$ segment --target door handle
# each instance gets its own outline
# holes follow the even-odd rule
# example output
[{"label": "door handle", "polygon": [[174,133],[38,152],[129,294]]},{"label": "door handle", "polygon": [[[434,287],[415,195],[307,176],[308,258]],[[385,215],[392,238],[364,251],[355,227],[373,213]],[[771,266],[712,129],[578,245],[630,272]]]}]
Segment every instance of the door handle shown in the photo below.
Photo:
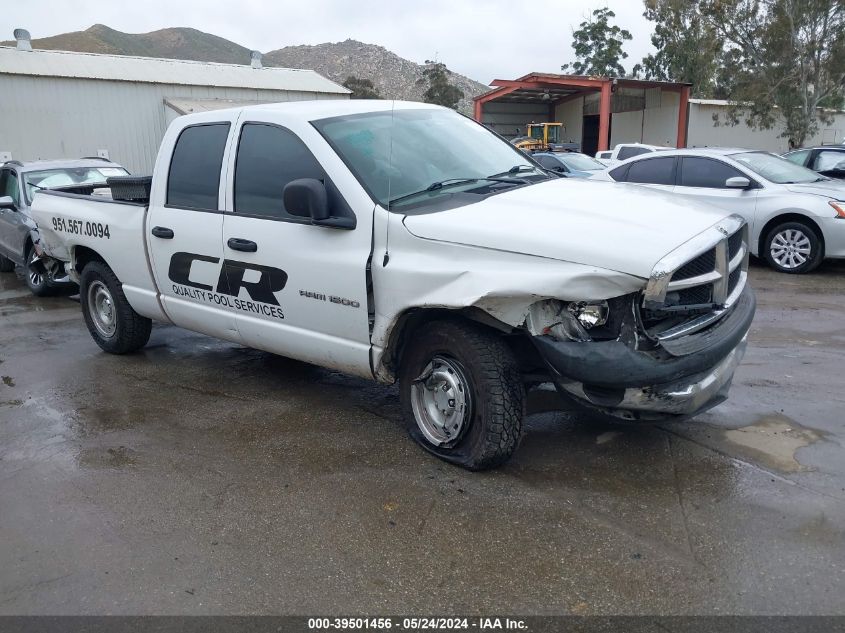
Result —
[{"label": "door handle", "polygon": [[257,252],[257,245],[255,242],[247,240],[240,238],[230,238],[227,242],[229,249],[245,252]]},{"label": "door handle", "polygon": [[174,233],[172,229],[164,227],[156,226],[152,228],[151,232],[153,236],[163,239],[171,239],[174,237]]}]

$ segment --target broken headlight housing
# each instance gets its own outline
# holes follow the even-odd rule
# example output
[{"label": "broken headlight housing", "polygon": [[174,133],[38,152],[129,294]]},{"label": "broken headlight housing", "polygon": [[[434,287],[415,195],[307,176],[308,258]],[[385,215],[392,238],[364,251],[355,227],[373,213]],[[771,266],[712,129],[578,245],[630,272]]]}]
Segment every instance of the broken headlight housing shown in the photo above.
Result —
[{"label": "broken headlight housing", "polygon": [[529,333],[535,336],[550,336],[560,341],[585,342],[595,340],[612,340],[619,336],[622,321],[628,311],[626,307],[632,305],[632,296],[628,295],[608,300],[576,301],[545,300],[537,302],[530,306],[526,324]]}]

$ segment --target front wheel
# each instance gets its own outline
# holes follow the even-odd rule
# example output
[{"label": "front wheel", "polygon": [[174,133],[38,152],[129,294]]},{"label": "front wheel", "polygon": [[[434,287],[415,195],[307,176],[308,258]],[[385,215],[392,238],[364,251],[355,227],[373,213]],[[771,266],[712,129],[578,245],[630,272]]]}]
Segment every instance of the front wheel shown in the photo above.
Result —
[{"label": "front wheel", "polygon": [[769,265],[777,271],[792,274],[801,274],[810,272],[820,265],[823,258],[823,245],[815,230],[803,222],[791,221],[776,226],[765,236],[763,255]]},{"label": "front wheel", "polygon": [[452,321],[436,321],[425,326],[415,336],[403,358],[399,374],[401,404],[409,435],[425,449],[442,459],[471,470],[482,470],[499,466],[508,460],[521,440],[525,393],[518,365],[511,351],[501,338],[476,326]]},{"label": "front wheel", "polygon": [[38,257],[33,247],[29,247],[26,257],[25,277],[27,285],[32,294],[38,297],[43,297],[50,296],[56,293],[57,289],[55,285],[51,283],[47,276],[32,269],[30,266]]},{"label": "front wheel", "polygon": [[122,285],[111,269],[103,263],[94,261],[87,264],[82,272],[80,287],[80,301],[85,322],[94,340],[104,351],[115,354],[124,354],[138,350],[148,342],[151,332],[151,320],[136,313],[127,300],[122,290]]}]

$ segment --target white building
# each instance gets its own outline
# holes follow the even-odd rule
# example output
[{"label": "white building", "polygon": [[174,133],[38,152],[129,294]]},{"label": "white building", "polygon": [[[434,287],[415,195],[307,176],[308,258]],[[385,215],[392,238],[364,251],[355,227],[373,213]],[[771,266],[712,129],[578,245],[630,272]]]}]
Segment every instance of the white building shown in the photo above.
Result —
[{"label": "white building", "polygon": [[251,66],[57,51],[31,50],[27,36],[22,36],[16,48],[0,47],[0,161],[70,158],[99,155],[118,162],[137,174],[150,173],[166,126],[177,116],[190,112],[259,103],[320,99],[348,98],[350,91],[313,71],[261,67],[260,57],[254,54]]}]

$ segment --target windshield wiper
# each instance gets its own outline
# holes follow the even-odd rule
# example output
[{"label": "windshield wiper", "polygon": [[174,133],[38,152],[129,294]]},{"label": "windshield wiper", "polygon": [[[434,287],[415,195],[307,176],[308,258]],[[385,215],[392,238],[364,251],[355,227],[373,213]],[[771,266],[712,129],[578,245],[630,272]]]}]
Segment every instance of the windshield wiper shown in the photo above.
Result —
[{"label": "windshield wiper", "polygon": [[522,164],[520,165],[516,165],[512,167],[508,170],[504,172],[496,174],[494,174],[489,178],[494,178],[502,176],[512,175],[517,174],[524,171],[533,171],[543,173],[541,169],[532,165]]},{"label": "windshield wiper", "polygon": [[424,189],[397,197],[388,201],[389,206],[401,201],[428,193],[459,185],[472,183],[480,181],[499,182],[511,184],[528,184],[524,179],[492,177],[472,177],[454,178],[437,181],[432,183]]}]

